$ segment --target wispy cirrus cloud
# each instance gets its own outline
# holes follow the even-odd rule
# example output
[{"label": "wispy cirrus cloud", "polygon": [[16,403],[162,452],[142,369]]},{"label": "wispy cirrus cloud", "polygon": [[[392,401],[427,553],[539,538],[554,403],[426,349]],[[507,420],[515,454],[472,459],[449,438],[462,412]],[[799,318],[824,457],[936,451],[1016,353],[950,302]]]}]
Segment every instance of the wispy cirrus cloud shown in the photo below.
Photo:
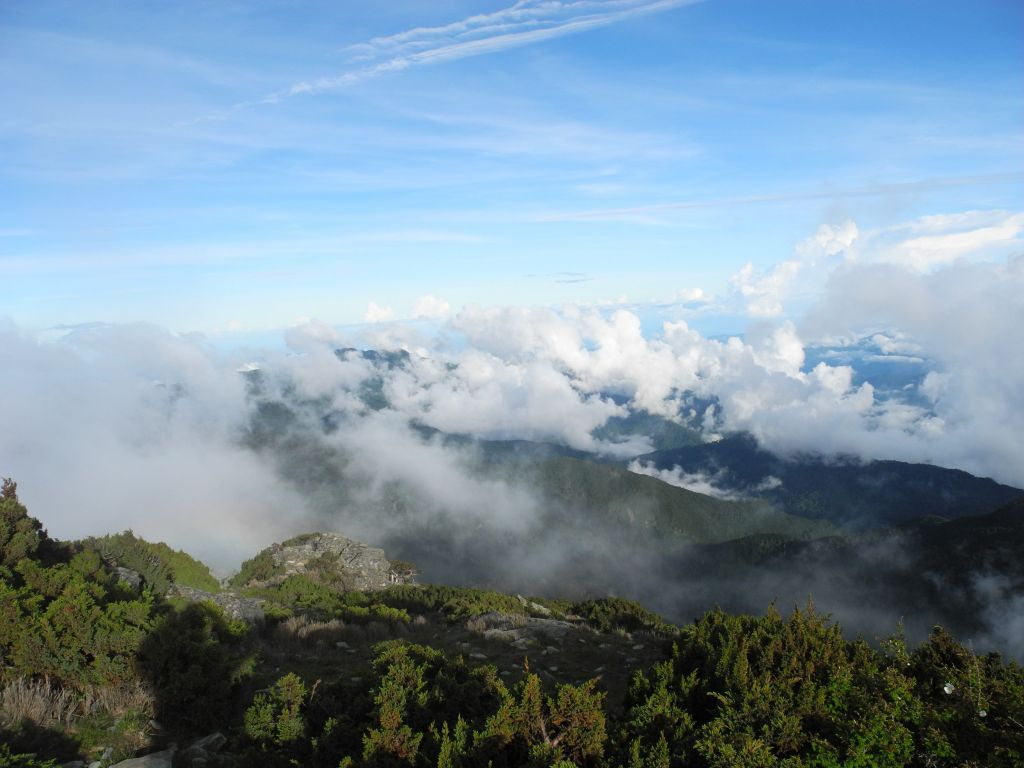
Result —
[{"label": "wispy cirrus cloud", "polygon": [[962,176],[925,178],[906,182],[872,183],[855,186],[802,190],[730,197],[723,197],[644,204],[627,207],[556,211],[547,211],[530,216],[530,221],[544,222],[565,221],[624,220],[658,224],[662,219],[643,219],[647,215],[668,213],[693,209],[736,207],[769,203],[851,199],[913,194],[939,189],[976,186],[999,183],[1014,182],[1024,179],[1024,172],[1008,172]]},{"label": "wispy cirrus cloud", "polygon": [[493,53],[614,24],[639,15],[656,13],[695,3],[701,0],[578,0],[571,2],[543,0],[521,0],[508,7],[491,13],[474,15],[442,26],[414,28],[346,48],[354,66],[346,71],[308,81],[302,81],[264,97],[262,103],[273,103],[298,95],[338,90],[374,77],[411,68]]}]

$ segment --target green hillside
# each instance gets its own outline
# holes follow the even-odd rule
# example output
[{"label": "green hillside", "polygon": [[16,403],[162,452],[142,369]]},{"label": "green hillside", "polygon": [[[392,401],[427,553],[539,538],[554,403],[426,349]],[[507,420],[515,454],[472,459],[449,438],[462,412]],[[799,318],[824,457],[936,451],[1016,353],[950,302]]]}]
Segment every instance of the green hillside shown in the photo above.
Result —
[{"label": "green hillside", "polygon": [[879,526],[900,525],[925,516],[955,518],[985,513],[1024,494],[1024,490],[1002,485],[990,479],[976,477],[966,472],[929,465],[890,461],[859,462],[847,457],[828,459],[814,456],[780,457],[760,448],[751,436],[739,433],[717,442],[653,452],[638,458],[640,462],[667,470],[677,467],[688,473],[700,473],[714,477],[716,484],[766,501],[791,514],[827,520],[851,529],[866,529]]},{"label": "green hillside", "polygon": [[650,540],[652,547],[670,548],[681,543],[708,543],[725,541],[751,535],[773,533],[792,538],[812,538],[830,535],[836,531],[828,522],[814,521],[782,513],[762,502],[726,501],[673,486],[654,478],[637,474],[615,466],[584,461],[560,456],[521,470],[515,478],[529,481],[548,502],[547,520],[559,526],[602,527],[612,534]]}]

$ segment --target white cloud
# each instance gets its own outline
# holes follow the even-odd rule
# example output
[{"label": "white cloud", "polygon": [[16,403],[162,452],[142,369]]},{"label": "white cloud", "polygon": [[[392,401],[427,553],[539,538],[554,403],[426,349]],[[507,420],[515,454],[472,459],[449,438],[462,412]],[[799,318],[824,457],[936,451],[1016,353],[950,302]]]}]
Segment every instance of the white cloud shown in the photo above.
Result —
[{"label": "white cloud", "polygon": [[381,306],[372,301],[368,303],[366,312],[364,314],[364,320],[369,323],[376,323],[385,322],[394,319],[394,311],[389,307],[385,306]]},{"label": "white cloud", "polygon": [[292,96],[342,89],[371,78],[411,68],[493,53],[618,23],[639,15],[666,11],[693,3],[698,0],[520,0],[511,6],[490,13],[474,15],[442,26],[414,28],[388,36],[378,37],[346,49],[360,66],[338,74],[298,83],[264,98],[264,103],[273,103]]},{"label": "white cloud", "polygon": [[859,236],[859,230],[855,222],[848,220],[837,225],[822,224],[813,237],[801,241],[797,246],[797,253],[807,259],[812,260],[820,256],[834,256],[849,250]]},{"label": "white cloud", "polygon": [[433,295],[426,295],[417,299],[414,304],[412,316],[415,318],[443,318],[449,315],[451,309],[449,303]]},{"label": "white cloud", "polygon": [[677,466],[669,470],[658,469],[655,465],[634,460],[628,465],[627,469],[632,472],[656,478],[668,484],[708,496],[726,500],[740,500],[745,498],[741,493],[721,487],[719,478],[705,473],[687,473]]},{"label": "white cloud", "polygon": [[0,325],[0,367],[4,372],[0,402],[0,473],[14,477],[28,507],[58,537],[67,538],[130,529],[150,539],[165,540],[221,566],[233,565],[309,516],[305,501],[275,480],[272,469],[260,455],[239,449],[235,439],[248,414],[239,360],[218,360],[195,338],[177,336],[149,326],[112,326],[75,331],[56,342],[41,342],[11,326]]},{"label": "white cloud", "polygon": [[785,312],[785,303],[795,292],[813,290],[821,284],[830,266],[823,259],[848,252],[859,236],[858,226],[852,221],[848,220],[838,225],[821,224],[815,235],[798,243],[795,249],[795,258],[784,260],[765,272],[758,273],[751,262],[746,263],[731,279],[731,284],[742,300],[749,315],[756,318],[772,318],[782,316]]},{"label": "white cloud", "polygon": [[961,258],[991,258],[1021,251],[1021,234],[1024,229],[1024,213],[1001,211],[968,211],[962,213],[928,216],[873,232],[867,236],[868,246],[856,252],[853,257],[857,262],[888,263],[920,271],[926,271],[949,264]]}]

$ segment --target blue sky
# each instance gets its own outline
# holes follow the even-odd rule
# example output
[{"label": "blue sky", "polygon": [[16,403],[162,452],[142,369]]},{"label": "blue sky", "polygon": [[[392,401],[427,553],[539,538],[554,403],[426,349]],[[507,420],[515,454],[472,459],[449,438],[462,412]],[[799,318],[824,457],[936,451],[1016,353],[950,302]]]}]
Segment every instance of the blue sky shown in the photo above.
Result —
[{"label": "blue sky", "polygon": [[709,332],[740,329],[751,308],[737,274],[769,277],[821,229],[855,221],[862,241],[890,242],[922,221],[961,222],[939,234],[964,238],[963,214],[973,212],[968,232],[999,230],[982,250],[988,260],[1019,253],[1024,179],[1024,6],[1014,0],[969,2],[581,0],[577,2],[201,2],[37,2],[0,2],[0,315],[28,329],[91,322],[149,321],[179,331],[226,335],[285,327],[312,316],[332,325],[455,311],[466,305],[628,304],[673,307]]}]

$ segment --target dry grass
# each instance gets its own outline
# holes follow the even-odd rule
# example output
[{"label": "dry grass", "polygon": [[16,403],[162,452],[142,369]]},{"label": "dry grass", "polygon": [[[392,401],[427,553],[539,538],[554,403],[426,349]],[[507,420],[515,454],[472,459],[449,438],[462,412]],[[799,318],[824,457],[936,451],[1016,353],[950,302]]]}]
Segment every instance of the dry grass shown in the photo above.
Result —
[{"label": "dry grass", "polygon": [[18,678],[4,684],[0,692],[0,719],[8,726],[14,726],[26,720],[44,728],[59,725],[67,727],[72,723],[80,708],[80,701],[74,692],[54,685],[46,678],[34,680]]},{"label": "dry grass", "polygon": [[348,627],[341,619],[333,619],[325,621],[316,621],[300,615],[290,617],[278,624],[275,630],[275,641],[319,648],[328,647],[345,638]]},{"label": "dry grass", "polygon": [[144,715],[148,718],[153,717],[155,712],[155,700],[152,692],[148,685],[140,681],[135,681],[117,686],[96,687],[87,691],[82,707],[85,712],[92,713],[103,711],[107,712],[117,718],[129,713]]}]

